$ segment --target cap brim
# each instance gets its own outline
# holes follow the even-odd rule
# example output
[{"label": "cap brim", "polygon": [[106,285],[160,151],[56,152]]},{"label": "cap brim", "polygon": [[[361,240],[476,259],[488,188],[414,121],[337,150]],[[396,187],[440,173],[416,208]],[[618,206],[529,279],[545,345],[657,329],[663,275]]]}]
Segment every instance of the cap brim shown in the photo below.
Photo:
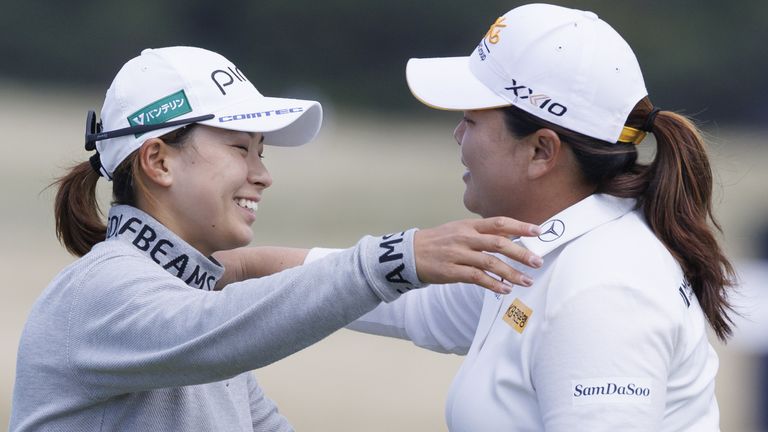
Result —
[{"label": "cap brim", "polygon": [[322,122],[322,107],[317,101],[293,99],[264,97],[257,100],[248,100],[228,107],[216,113],[214,118],[200,123],[205,125],[232,130],[263,133],[264,137],[264,144],[280,146],[299,146],[311,141],[319,132]]},{"label": "cap brim", "polygon": [[412,94],[420,101],[430,107],[445,110],[471,110],[488,109],[512,105],[509,101],[499,96],[477,79],[470,69],[469,64],[469,57],[449,57],[445,58],[409,59],[406,68],[406,78]]}]

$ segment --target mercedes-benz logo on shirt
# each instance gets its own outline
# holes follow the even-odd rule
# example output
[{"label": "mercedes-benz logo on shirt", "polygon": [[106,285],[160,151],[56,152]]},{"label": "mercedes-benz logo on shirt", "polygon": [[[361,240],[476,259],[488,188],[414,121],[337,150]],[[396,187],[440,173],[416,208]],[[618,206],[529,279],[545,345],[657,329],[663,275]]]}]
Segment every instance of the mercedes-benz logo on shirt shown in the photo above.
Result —
[{"label": "mercedes-benz logo on shirt", "polygon": [[565,230],[565,226],[563,222],[557,219],[553,219],[544,223],[542,226],[542,234],[538,237],[541,241],[546,242],[550,242],[554,241],[558,239],[563,235]]}]

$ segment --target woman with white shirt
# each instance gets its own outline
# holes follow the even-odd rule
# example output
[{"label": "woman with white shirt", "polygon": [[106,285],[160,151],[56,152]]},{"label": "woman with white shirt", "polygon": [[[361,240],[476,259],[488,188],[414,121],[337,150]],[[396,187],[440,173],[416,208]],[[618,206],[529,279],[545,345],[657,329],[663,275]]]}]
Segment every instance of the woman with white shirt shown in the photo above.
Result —
[{"label": "woman with white shirt", "polygon": [[[361,331],[406,339],[428,349],[467,355],[447,397],[446,420],[450,431],[628,431],[713,431],[719,429],[719,413],[714,391],[718,360],[707,338],[707,323],[721,340],[731,333],[727,292],[733,281],[733,270],[715,238],[711,201],[712,175],[701,133],[687,117],[655,107],[650,101],[635,54],[621,36],[593,13],[543,4],[517,7],[496,20],[468,57],[411,59],[406,70],[408,84],[415,97],[430,107],[465,113],[454,133],[465,169],[465,208],[484,217],[502,215],[542,225],[542,235],[517,241],[543,258],[543,266],[531,273],[535,281],[532,287],[515,286],[510,294],[494,294],[460,284],[433,286],[373,310],[348,327]],[[639,163],[637,147],[650,133],[656,140],[656,155],[649,164]],[[329,252],[313,248],[305,262],[315,261]],[[303,253],[295,252],[294,263],[302,262]]]}]

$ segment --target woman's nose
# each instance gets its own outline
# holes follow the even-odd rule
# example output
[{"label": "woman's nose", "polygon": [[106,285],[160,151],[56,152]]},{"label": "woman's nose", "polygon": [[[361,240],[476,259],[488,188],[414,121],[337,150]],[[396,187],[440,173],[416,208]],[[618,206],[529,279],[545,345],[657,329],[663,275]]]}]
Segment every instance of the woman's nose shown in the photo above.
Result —
[{"label": "woman's nose", "polygon": [[254,155],[249,162],[249,168],[248,179],[249,183],[260,185],[265,189],[272,185],[272,177],[259,155]]},{"label": "woman's nose", "polygon": [[459,146],[461,143],[466,126],[464,121],[462,120],[456,127],[453,133],[454,138]]}]

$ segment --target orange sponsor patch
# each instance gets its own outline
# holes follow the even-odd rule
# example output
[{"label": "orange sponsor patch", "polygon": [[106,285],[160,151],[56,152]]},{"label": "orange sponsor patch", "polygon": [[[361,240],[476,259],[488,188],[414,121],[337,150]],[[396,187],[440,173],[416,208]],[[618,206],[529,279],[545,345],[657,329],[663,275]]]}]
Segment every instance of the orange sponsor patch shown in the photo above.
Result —
[{"label": "orange sponsor patch", "polygon": [[533,311],[518,298],[516,298],[509,307],[503,316],[503,320],[508,324],[516,331],[521,334],[525,328],[531,316]]}]

